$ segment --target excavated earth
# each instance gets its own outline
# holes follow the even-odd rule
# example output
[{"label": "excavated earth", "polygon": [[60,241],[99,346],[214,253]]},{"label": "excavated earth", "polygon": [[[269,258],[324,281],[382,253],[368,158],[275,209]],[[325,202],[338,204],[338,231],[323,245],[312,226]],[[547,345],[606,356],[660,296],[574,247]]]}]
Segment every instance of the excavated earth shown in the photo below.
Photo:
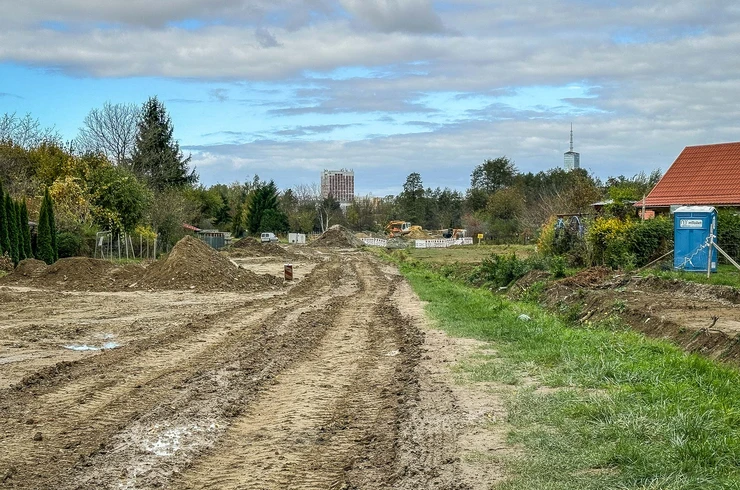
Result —
[{"label": "excavated earth", "polygon": [[[552,308],[561,312],[567,311],[583,323],[614,317],[618,317],[634,328],[652,337],[670,340],[688,351],[736,364],[740,363],[740,290],[729,286],[716,286],[652,276],[643,277],[620,274],[605,268],[585,269],[577,275],[556,281],[547,281],[544,296],[545,302]],[[513,296],[519,296],[538,281],[548,279],[541,274],[531,274],[519,280],[512,290]]]},{"label": "excavated earth", "polygon": [[29,260],[0,284],[0,487],[21,489],[156,488],[189,489],[484,489],[503,477],[496,458],[479,456],[505,450],[504,435],[489,429],[493,418],[502,416],[501,401],[490,395],[472,392],[456,384],[449,368],[477,347],[470,341],[450,338],[426,325],[420,301],[394,269],[361,251],[304,251],[295,281],[282,283],[283,256],[262,264],[263,270],[251,271],[201,244],[188,241],[178,244],[168,258],[143,268],[120,266],[77,258],[50,267]]}]

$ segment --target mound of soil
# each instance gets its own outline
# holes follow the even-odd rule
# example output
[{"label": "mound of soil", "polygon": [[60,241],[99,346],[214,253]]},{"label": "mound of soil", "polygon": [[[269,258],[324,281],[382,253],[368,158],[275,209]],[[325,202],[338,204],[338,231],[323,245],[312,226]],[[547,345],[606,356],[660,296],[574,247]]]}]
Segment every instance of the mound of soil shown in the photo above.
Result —
[{"label": "mound of soil", "polygon": [[275,243],[268,242],[263,243],[256,239],[251,237],[245,237],[233,243],[228,251],[230,255],[238,257],[277,257],[294,258],[294,254]]},{"label": "mound of soil", "polygon": [[167,258],[154,263],[147,268],[143,277],[136,287],[160,289],[191,289],[203,291],[224,290],[229,291],[244,290],[256,290],[278,285],[283,282],[278,278],[268,275],[258,275],[237,266],[227,258],[221,255],[202,241],[190,236],[184,236],[173,248]]},{"label": "mound of soil", "polygon": [[410,239],[418,239],[423,240],[430,239],[431,235],[422,229],[418,228],[412,228],[410,232],[406,235],[404,236]]},{"label": "mound of soil", "polygon": [[18,265],[15,269],[14,275],[20,277],[38,277],[44,274],[47,267],[46,263],[43,261],[35,259],[23,259]]},{"label": "mound of soil", "polygon": [[21,261],[15,271],[5,279],[3,283],[22,285],[47,289],[116,291],[124,289],[142,275],[143,268],[137,265],[118,266],[106,260],[83,257],[61,258],[49,267],[42,261],[34,259],[28,259]]},{"label": "mound of soil", "polygon": [[338,247],[345,248],[362,246],[363,242],[359,239],[348,229],[340,225],[332,226],[325,232],[310,244],[310,246],[317,247]]},{"label": "mound of soil", "polygon": [[603,282],[614,273],[611,269],[607,267],[600,266],[586,269],[573,276],[567,277],[556,282],[557,285],[569,287],[591,287]]},{"label": "mound of soil", "polygon": [[12,259],[6,254],[0,256],[0,271],[11,272],[14,270],[14,265]]}]

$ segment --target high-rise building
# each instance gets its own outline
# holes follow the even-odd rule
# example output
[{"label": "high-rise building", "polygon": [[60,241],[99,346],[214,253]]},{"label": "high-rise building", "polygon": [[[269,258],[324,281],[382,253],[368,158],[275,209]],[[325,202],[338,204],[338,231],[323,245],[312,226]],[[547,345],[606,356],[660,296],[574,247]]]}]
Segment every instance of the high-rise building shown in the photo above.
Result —
[{"label": "high-rise building", "polygon": [[564,166],[567,171],[580,168],[580,153],[573,151],[573,131],[571,123],[570,140],[570,147],[569,151],[564,153]]},{"label": "high-rise building", "polygon": [[348,203],[353,201],[354,197],[354,173],[352,170],[343,169],[339,170],[324,170],[321,175],[321,192],[322,198],[326,198],[331,194],[335,200],[341,203]]}]

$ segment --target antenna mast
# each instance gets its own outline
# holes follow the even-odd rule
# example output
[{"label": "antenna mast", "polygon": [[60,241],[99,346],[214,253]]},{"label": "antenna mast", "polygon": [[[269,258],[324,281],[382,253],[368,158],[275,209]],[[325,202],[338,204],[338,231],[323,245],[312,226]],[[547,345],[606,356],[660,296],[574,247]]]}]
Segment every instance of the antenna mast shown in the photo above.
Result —
[{"label": "antenna mast", "polygon": [[573,133],[572,124],[571,122],[570,139],[570,151],[573,152]]}]

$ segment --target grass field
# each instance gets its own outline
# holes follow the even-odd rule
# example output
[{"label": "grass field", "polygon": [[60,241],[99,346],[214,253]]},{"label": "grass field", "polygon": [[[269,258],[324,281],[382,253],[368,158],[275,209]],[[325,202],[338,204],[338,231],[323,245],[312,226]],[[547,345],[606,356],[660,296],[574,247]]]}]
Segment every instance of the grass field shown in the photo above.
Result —
[{"label": "grass field", "polygon": [[[532,304],[515,302],[442,278],[429,265],[405,263],[400,267],[420,297],[428,303],[427,311],[439,327],[454,336],[470,337],[490,342],[490,347],[461,367],[471,382],[497,382],[507,401],[508,416],[504,423],[514,455],[502,459],[510,479],[494,489],[740,489],[740,372],[701,357],[684,353],[667,342],[651,340],[628,330],[617,318],[585,327],[574,326]],[[519,319],[523,313],[531,320]]]},{"label": "grass field", "polygon": [[460,246],[435,249],[431,248],[427,249],[421,249],[411,248],[407,249],[411,257],[427,262],[438,264],[467,263],[480,263],[483,259],[488,257],[493,254],[514,254],[519,258],[525,258],[534,253],[534,245],[473,245],[471,246]]}]

